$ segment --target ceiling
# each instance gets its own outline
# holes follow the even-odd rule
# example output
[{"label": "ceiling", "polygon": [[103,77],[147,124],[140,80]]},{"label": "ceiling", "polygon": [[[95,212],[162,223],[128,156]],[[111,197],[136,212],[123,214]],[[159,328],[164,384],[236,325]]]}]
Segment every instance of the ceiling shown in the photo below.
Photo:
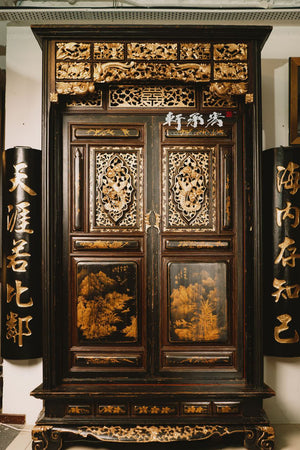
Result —
[{"label": "ceiling", "polygon": [[172,0],[168,1],[154,0],[95,1],[91,0],[46,1],[40,0],[0,0],[0,20],[22,24],[26,24],[87,23],[95,24],[99,23],[114,24],[122,23],[139,24],[204,24],[268,25],[300,25],[300,0],[217,0]]}]

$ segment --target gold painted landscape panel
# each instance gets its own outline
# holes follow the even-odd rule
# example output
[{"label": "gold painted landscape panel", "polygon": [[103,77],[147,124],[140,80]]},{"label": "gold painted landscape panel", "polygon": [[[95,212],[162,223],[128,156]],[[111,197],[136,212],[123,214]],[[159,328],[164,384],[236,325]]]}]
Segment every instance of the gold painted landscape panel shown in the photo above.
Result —
[{"label": "gold painted landscape panel", "polygon": [[88,341],[94,343],[121,343],[136,342],[138,338],[137,313],[137,266],[136,262],[116,263],[100,262],[102,263],[79,262],[77,268],[77,327],[79,340],[84,342]]},{"label": "gold painted landscape panel", "polygon": [[193,262],[189,263],[173,262],[168,264],[168,292],[169,314],[169,338],[171,342],[191,342],[206,343],[213,342],[226,343],[228,334],[227,307],[227,266],[226,262]]}]

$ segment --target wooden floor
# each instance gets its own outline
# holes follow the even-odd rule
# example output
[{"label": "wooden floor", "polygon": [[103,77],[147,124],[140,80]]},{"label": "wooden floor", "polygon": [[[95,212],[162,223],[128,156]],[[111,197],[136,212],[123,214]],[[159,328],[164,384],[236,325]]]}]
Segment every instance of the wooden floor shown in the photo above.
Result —
[{"label": "wooden floor", "polygon": [[[244,449],[239,444],[226,446],[222,443],[217,445],[208,445],[208,443],[202,443],[203,445],[199,447],[199,442],[182,444],[184,443],[174,444],[146,444],[142,445],[126,444],[116,444],[112,445],[104,443],[98,442],[96,447],[94,446],[79,445],[68,447],[71,450],[87,450],[92,448],[96,448],[99,450],[176,450],[198,450],[202,449],[213,450],[235,450]],[[0,425],[0,450],[31,450],[31,427],[27,426],[23,427],[20,432],[11,428],[7,425]],[[300,424],[283,424],[281,425],[274,425],[276,436],[275,450],[300,450]],[[20,429],[21,427],[17,426],[13,427]]]}]

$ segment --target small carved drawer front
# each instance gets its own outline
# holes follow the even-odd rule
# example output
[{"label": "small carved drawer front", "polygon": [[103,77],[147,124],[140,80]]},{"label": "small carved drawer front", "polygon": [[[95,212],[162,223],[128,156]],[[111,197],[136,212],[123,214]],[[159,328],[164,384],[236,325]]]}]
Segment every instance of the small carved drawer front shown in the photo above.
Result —
[{"label": "small carved drawer front", "polygon": [[177,415],[178,409],[177,405],[175,404],[170,404],[166,405],[134,405],[133,408],[133,414],[139,416],[143,415],[148,416],[168,416],[173,415],[171,416]]},{"label": "small carved drawer front", "polygon": [[124,415],[128,413],[128,410],[127,405],[111,404],[108,404],[104,405],[98,405],[97,409],[97,413],[98,415],[109,416],[115,416]]},{"label": "small carved drawer front", "polygon": [[92,413],[92,409],[91,405],[67,405],[66,410],[66,415],[74,416],[91,415]]},{"label": "small carved drawer front", "polygon": [[240,402],[216,402],[214,403],[215,409],[217,414],[236,414],[240,413]]},{"label": "small carved drawer front", "polygon": [[191,416],[198,415],[210,415],[211,413],[211,403],[209,402],[203,402],[199,403],[184,403],[182,406],[182,414]]}]

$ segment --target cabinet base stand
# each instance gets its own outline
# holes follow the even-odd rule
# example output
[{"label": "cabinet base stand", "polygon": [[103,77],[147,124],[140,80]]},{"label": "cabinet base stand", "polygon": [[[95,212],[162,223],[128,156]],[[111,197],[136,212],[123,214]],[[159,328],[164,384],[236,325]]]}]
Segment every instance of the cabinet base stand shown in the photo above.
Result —
[{"label": "cabinet base stand", "polygon": [[212,438],[220,438],[234,434],[244,434],[244,446],[248,449],[273,449],[275,435],[273,427],[269,426],[255,425],[245,426],[247,425],[184,425],[180,426],[168,425],[159,426],[151,425],[126,426],[118,425],[112,426],[88,426],[70,427],[42,426],[34,426],[32,433],[32,450],[39,450],[46,449],[51,450],[59,450],[63,448],[64,439],[68,438],[75,441],[84,438],[93,438],[103,442],[126,443],[140,443],[159,442],[164,443],[178,441],[197,441],[206,440]]}]

